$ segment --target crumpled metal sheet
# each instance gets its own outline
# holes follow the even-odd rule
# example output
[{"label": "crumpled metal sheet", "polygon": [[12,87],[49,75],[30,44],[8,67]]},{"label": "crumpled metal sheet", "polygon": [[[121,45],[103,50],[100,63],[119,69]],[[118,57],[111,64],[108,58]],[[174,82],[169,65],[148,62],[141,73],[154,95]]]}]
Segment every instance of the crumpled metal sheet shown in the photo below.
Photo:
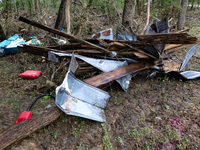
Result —
[{"label": "crumpled metal sheet", "polygon": [[131,41],[137,41],[137,38],[134,32],[133,33],[133,29],[130,27],[126,28],[122,26],[119,26],[118,24],[117,29],[116,36],[116,40],[120,40]]},{"label": "crumpled metal sheet", "polygon": [[[108,60],[104,59],[96,59],[83,56],[79,55],[75,55],[73,56],[82,60],[95,67],[104,72],[108,72],[127,65],[129,64],[125,61]],[[117,80],[116,80],[120,85],[124,91],[127,91],[128,89],[131,78],[137,74],[132,74],[134,75],[129,75],[121,78]],[[72,54],[63,53],[59,53],[50,51],[49,53],[48,51],[48,55],[57,55],[62,57],[63,56],[70,56],[71,58]],[[48,58],[54,58],[54,56],[52,57],[52,56]]]},{"label": "crumpled metal sheet", "polygon": [[63,111],[67,114],[81,117],[101,122],[106,122],[106,118],[104,109],[106,106],[108,102],[110,97],[107,92],[105,92],[88,84],[77,79],[74,76],[71,72],[68,72],[62,84],[56,88],[56,99],[55,104]]},{"label": "crumpled metal sheet", "polygon": [[196,44],[196,45],[191,46],[187,53],[186,54],[185,58],[179,70],[180,71],[166,71],[165,73],[173,74],[173,75],[177,76],[182,77],[189,80],[190,79],[195,79],[199,77],[200,77],[200,72],[196,71],[187,71],[181,72],[184,68],[188,62],[191,57],[197,52],[195,51],[198,51],[200,47],[200,44]]},{"label": "crumpled metal sheet", "polygon": [[195,79],[199,77],[200,77],[200,72],[194,71],[185,71],[180,73],[184,78],[189,79]]},{"label": "crumpled metal sheet", "polygon": [[179,71],[182,71],[188,62],[191,57],[199,50],[200,46],[200,44],[196,44],[196,45],[191,46],[187,53],[183,62],[181,66]]},{"label": "crumpled metal sheet", "polygon": [[[151,34],[162,33],[169,33],[169,24],[168,19],[165,19],[154,23],[150,26],[148,26],[147,31],[147,33]],[[154,48],[159,52],[160,56],[162,56],[165,48],[166,44],[153,44]],[[154,54],[155,52],[151,50],[150,52]]]}]

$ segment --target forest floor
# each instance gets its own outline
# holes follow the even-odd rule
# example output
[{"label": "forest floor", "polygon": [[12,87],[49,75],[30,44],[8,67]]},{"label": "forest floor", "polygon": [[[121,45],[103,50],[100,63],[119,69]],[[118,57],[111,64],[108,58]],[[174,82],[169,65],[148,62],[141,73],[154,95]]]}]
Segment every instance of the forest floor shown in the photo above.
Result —
[{"label": "forest floor", "polygon": [[[27,137],[11,145],[5,149],[18,150],[25,150],[30,149],[37,150],[50,149],[54,150],[61,149],[88,149],[92,150],[111,149],[160,149],[164,150],[171,149],[200,149],[200,87],[200,79],[190,80],[175,79],[174,77],[160,74],[152,78],[148,78],[148,71],[144,71],[132,79],[128,91],[124,92],[115,82],[105,90],[111,95],[111,97],[106,108],[106,113],[107,123],[101,123],[73,116],[63,114],[55,121],[49,125],[33,133]],[[55,94],[55,87],[49,87],[41,88],[46,84],[46,80],[51,77],[53,67],[57,68],[60,64],[55,64],[47,61],[43,61],[41,57],[23,53],[13,55],[9,55],[5,56],[0,59],[0,118],[0,132],[14,125],[15,121],[21,113],[26,110],[32,101],[38,96],[44,93]],[[199,12],[187,13],[187,27],[191,27],[190,34],[200,34],[200,20],[197,19]],[[52,98],[44,97],[37,102],[32,109],[33,116],[36,116],[46,105],[55,103]],[[27,70],[42,70],[42,76],[32,80],[20,79],[19,74]],[[196,55],[191,58],[185,70],[200,70],[199,63],[200,63],[199,50]],[[67,72],[67,68],[64,68],[55,75],[53,82],[60,86]],[[188,49],[183,49],[173,56],[182,62]]]}]

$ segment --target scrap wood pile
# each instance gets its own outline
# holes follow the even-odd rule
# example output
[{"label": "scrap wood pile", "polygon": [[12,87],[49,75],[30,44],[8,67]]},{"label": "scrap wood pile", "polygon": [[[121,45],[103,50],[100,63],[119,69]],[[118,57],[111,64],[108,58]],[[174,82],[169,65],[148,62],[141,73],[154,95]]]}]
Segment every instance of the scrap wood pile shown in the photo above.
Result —
[{"label": "scrap wood pile", "polygon": [[[5,148],[16,141],[21,139],[27,136],[33,132],[49,124],[58,118],[63,112],[69,115],[73,115],[101,122],[106,122],[106,116],[104,110],[109,100],[109,96],[106,92],[96,88],[115,80],[119,83],[123,90],[127,91],[131,78],[141,71],[147,69],[152,70],[150,75],[154,75],[159,71],[167,73],[171,71],[177,75],[190,79],[196,78],[200,76],[200,72],[191,71],[181,72],[188,61],[199,48],[199,35],[195,36],[191,36],[186,33],[187,29],[176,33],[169,33],[169,28],[168,21],[164,20],[151,25],[147,30],[148,34],[146,35],[135,35],[131,28],[118,27],[116,40],[104,38],[112,36],[112,30],[105,30],[94,35],[92,39],[83,40],[76,37],[54,29],[36,22],[20,16],[19,20],[54,34],[67,38],[70,44],[67,44],[55,46],[43,47],[31,45],[18,46],[19,51],[32,54],[48,57],[49,60],[56,61],[61,57],[71,57],[69,69],[63,82],[60,86],[56,88],[56,96],[55,103],[58,107],[52,107],[36,117],[23,121],[0,133],[0,149]],[[186,55],[185,59],[181,66],[174,72],[171,70],[163,70],[164,63],[164,59],[169,59],[173,58],[170,54],[184,48],[192,46]],[[102,70],[104,73],[91,77],[82,81],[77,79],[74,75],[83,73],[84,74],[93,72],[96,70]],[[77,63],[75,58],[84,63]]]},{"label": "scrap wood pile", "polygon": [[[19,51],[38,55],[42,56],[49,57],[48,53],[51,52],[59,53],[70,54],[74,53],[82,56],[86,56],[94,58],[102,58],[119,60],[123,61],[126,60],[129,65],[134,62],[140,66],[137,71],[142,70],[149,68],[153,66],[159,66],[159,70],[162,70],[163,63],[163,59],[172,58],[170,54],[186,47],[196,44],[200,43],[199,36],[192,36],[187,34],[188,29],[181,31],[177,33],[169,33],[169,27],[168,20],[163,20],[155,23],[150,26],[147,30],[148,34],[144,35],[135,35],[131,28],[118,27],[116,40],[113,40],[113,38],[105,39],[113,35],[112,30],[107,30],[95,34],[92,39],[88,39],[84,40],[49,27],[39,23],[23,17],[20,17],[19,20],[31,25],[50,32],[61,36],[67,38],[70,44],[59,45],[57,46],[42,47],[30,45],[25,45],[22,47],[18,47]],[[97,69],[94,65],[86,63],[81,63],[78,68],[75,74],[77,75],[84,74],[97,70]],[[132,66],[128,69],[134,69]],[[129,57],[132,61],[127,60]],[[129,74],[134,73],[130,71]],[[115,80],[116,78],[111,79]]]}]

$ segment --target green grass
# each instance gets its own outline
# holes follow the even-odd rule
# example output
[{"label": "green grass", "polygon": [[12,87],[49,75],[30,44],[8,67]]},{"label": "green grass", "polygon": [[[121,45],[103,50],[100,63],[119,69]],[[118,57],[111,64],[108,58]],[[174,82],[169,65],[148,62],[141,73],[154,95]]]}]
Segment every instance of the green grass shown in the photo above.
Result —
[{"label": "green grass", "polygon": [[[133,126],[131,131],[128,133],[130,137],[134,138],[134,139],[137,143],[139,145],[142,147],[145,147],[145,149],[149,149],[153,148],[153,145],[157,143],[159,143],[162,145],[169,144],[174,141],[177,141],[176,145],[178,149],[182,149],[186,148],[189,144],[187,138],[182,136],[180,137],[177,131],[169,125],[163,125],[162,129],[159,130],[159,131],[153,128],[146,127],[140,128],[142,127],[135,128],[137,127]],[[178,143],[178,141],[181,141],[181,143]],[[142,143],[144,144],[141,144]]]},{"label": "green grass", "polygon": [[[200,21],[194,20],[195,21],[190,21],[190,25],[191,23],[189,34],[194,35],[196,35],[200,33],[200,28],[199,24],[200,26]],[[191,28],[191,26],[192,26],[192,27]]]},{"label": "green grass", "polygon": [[82,131],[83,127],[82,125],[81,128],[76,128],[70,133],[73,135],[77,134]]},{"label": "green grass", "polygon": [[103,129],[103,133],[104,133],[102,141],[103,141],[104,149],[105,150],[113,150],[112,143],[111,143],[108,135],[106,123],[102,123],[101,125]]}]

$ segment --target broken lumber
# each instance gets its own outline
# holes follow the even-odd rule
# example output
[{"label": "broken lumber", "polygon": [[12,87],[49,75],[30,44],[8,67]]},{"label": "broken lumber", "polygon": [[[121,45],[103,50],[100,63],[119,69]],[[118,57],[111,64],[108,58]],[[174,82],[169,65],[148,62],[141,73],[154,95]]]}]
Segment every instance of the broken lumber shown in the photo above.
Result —
[{"label": "broken lumber", "polygon": [[88,45],[96,49],[97,50],[101,51],[101,52],[106,54],[108,55],[112,54],[112,52],[96,45],[86,41],[78,38],[72,35],[67,34],[63,32],[52,28],[45,25],[43,25],[35,21],[28,19],[24,17],[20,16],[19,19],[21,21],[31,25],[39,28],[52,33],[59,35],[71,40],[77,41],[79,43],[83,44]]},{"label": "broken lumber", "polygon": [[160,34],[155,34],[139,35],[137,37],[138,41],[146,42],[150,42],[156,44],[196,44],[197,38],[195,36],[191,36],[186,33],[158,33]]},{"label": "broken lumber", "polygon": [[[166,51],[172,49],[176,47],[182,46],[182,44],[168,44],[170,45],[166,45],[165,50]],[[199,39],[200,38],[200,34],[195,35],[196,38]],[[196,42],[197,44],[200,43],[198,39]],[[190,46],[189,44],[188,46]]]},{"label": "broken lumber", "polygon": [[85,49],[85,47],[84,47],[79,43],[71,43],[69,44],[60,45],[54,46],[50,46],[46,48],[48,48],[60,50],[66,50],[79,49]]},{"label": "broken lumber", "polygon": [[0,40],[2,40],[2,41],[7,39],[6,35],[5,34],[1,25],[0,23]]},{"label": "broken lumber", "polygon": [[32,118],[18,123],[0,133],[0,148],[1,150],[5,148],[16,141],[20,140],[29,135],[35,131],[44,127],[52,122],[58,118],[63,112],[55,106],[46,110],[41,114],[37,116]]},{"label": "broken lumber", "polygon": [[53,49],[45,47],[36,46],[32,45],[23,45],[23,47],[19,46],[18,47],[19,51],[22,52],[32,54],[41,56],[48,57],[48,51],[58,52],[62,53],[66,53],[68,51],[61,50],[63,51],[59,50]]},{"label": "broken lumber", "polygon": [[102,74],[95,76],[85,80],[83,81],[93,86],[98,87],[102,85],[112,81],[120,78],[125,76],[139,71],[144,70],[155,65],[155,64],[157,64],[152,61],[143,61],[141,62],[132,64],[116,69],[112,71],[106,72]]}]

